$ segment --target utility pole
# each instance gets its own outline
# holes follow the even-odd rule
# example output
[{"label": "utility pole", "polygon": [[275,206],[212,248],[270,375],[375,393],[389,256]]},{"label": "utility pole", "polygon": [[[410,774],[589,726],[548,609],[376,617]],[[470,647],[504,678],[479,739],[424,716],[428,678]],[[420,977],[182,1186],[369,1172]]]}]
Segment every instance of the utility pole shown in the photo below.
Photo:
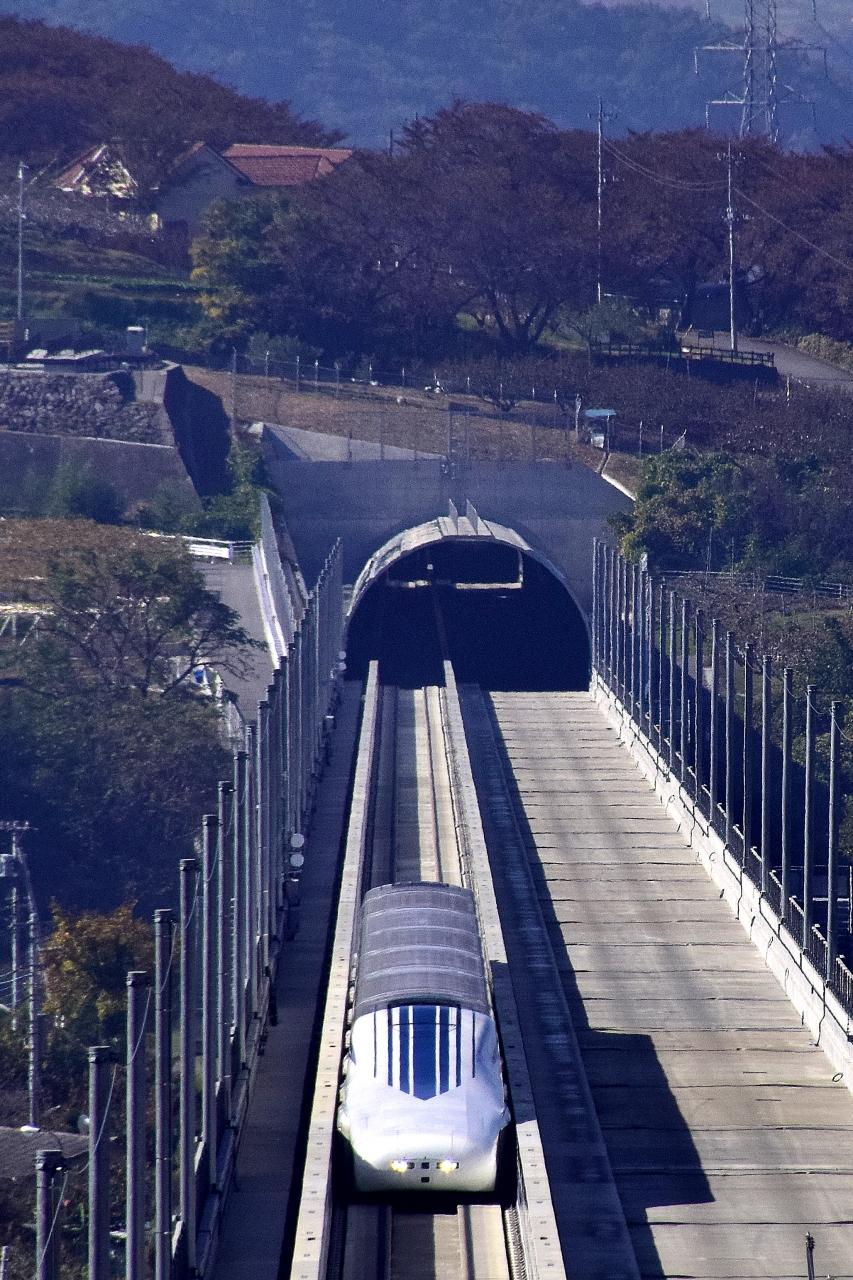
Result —
[{"label": "utility pole", "polygon": [[597,123],[597,273],[596,296],[598,306],[602,304],[603,295],[602,288],[602,241],[603,219],[603,132],[604,118],[603,99],[599,96],[598,100]]},{"label": "utility pole", "polygon": [[24,188],[25,176],[28,171],[27,165],[20,161],[17,173],[18,193],[17,217],[18,221],[17,240],[17,307],[16,314],[19,321],[23,320],[23,294],[24,272],[23,245],[23,236],[25,216],[24,207]]},{"label": "utility pole", "polygon": [[735,293],[734,221],[734,212],[732,194],[732,148],[730,140],[727,149],[727,204],[726,219],[728,230],[729,272],[730,345],[732,353],[736,353],[738,349],[738,342],[736,322]]},{"label": "utility pole", "polygon": [[[29,1126],[39,1128],[42,1039],[42,1023],[39,974],[40,952],[40,926],[32,884],[26,857],[21,842],[21,834],[31,829],[28,822],[6,821],[0,824],[0,831],[11,832],[11,855],[4,856],[1,875],[12,882],[15,899],[13,914],[13,932],[20,929],[21,907],[21,886],[25,889],[28,907],[28,929],[27,952],[29,1032]],[[12,964],[17,974],[22,968],[19,942],[13,937]],[[20,984],[13,979],[13,998],[20,998]]]}]

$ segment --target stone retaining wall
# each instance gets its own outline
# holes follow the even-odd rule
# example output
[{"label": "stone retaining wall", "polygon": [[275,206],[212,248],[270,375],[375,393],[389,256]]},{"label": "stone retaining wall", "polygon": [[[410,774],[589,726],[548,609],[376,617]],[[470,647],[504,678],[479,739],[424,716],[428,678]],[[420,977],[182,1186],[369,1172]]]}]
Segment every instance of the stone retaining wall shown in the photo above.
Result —
[{"label": "stone retaining wall", "polygon": [[99,438],[153,444],[173,444],[172,434],[161,403],[137,399],[132,375],[123,371],[105,374],[64,374],[9,370],[0,372],[0,430],[42,435]]},{"label": "stone retaining wall", "polygon": [[161,368],[105,373],[63,374],[33,370],[0,370],[0,510],[26,515],[40,510],[59,469],[69,465],[108,481],[129,506],[148,501],[165,486],[186,505],[198,505],[198,495],[215,493],[224,489],[229,438],[227,417],[218,396],[188,380],[181,366],[169,365]]}]

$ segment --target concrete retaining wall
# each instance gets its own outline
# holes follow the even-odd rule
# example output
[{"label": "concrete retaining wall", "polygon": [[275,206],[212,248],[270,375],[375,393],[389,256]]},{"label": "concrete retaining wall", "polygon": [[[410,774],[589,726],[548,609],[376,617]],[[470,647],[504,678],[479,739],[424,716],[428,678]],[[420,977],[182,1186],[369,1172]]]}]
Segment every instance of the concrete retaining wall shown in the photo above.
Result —
[{"label": "concrete retaining wall", "polygon": [[167,486],[174,501],[191,508],[198,505],[198,496],[223,490],[229,444],[228,420],[219,398],[190,381],[178,365],[164,368],[101,374],[48,374],[10,371],[0,374],[0,507],[9,512],[28,514],[41,510],[59,469],[68,465],[86,471],[110,484],[129,506],[149,500]]},{"label": "concrete retaining wall", "polygon": [[141,444],[110,440],[0,432],[0,509],[9,513],[26,514],[41,510],[59,468],[69,465],[109,483],[128,505],[148,500],[163,486],[168,486],[183,504],[191,508],[199,501],[177,451],[174,447]]}]

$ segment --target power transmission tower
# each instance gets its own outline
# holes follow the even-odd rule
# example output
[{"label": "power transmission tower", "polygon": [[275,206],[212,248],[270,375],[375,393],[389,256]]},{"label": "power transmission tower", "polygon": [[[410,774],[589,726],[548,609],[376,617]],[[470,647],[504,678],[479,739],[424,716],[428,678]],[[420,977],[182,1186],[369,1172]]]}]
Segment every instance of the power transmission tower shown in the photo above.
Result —
[{"label": "power transmission tower", "polygon": [[763,136],[776,143],[779,135],[779,107],[783,102],[796,101],[814,107],[814,103],[792,85],[781,82],[779,76],[779,55],[821,53],[826,73],[826,48],[794,37],[779,35],[778,0],[744,0],[744,25],[727,39],[710,42],[694,50],[694,68],[698,76],[700,53],[721,53],[738,56],[742,63],[741,84],[706,102],[706,123],[710,126],[711,108],[736,108],[740,114],[738,133],[742,137],[753,135]]}]

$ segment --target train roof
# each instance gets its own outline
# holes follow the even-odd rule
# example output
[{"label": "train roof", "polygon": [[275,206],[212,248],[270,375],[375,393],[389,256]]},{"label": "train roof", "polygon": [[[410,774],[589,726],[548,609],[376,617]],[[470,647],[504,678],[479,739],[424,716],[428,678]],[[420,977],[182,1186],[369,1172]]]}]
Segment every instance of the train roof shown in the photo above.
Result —
[{"label": "train roof", "polygon": [[478,925],[472,893],[466,889],[440,883],[413,883],[381,886],[369,891],[363,899],[354,1014],[355,1018],[393,1005],[418,1003],[455,1004],[481,1013],[490,1014]]}]

